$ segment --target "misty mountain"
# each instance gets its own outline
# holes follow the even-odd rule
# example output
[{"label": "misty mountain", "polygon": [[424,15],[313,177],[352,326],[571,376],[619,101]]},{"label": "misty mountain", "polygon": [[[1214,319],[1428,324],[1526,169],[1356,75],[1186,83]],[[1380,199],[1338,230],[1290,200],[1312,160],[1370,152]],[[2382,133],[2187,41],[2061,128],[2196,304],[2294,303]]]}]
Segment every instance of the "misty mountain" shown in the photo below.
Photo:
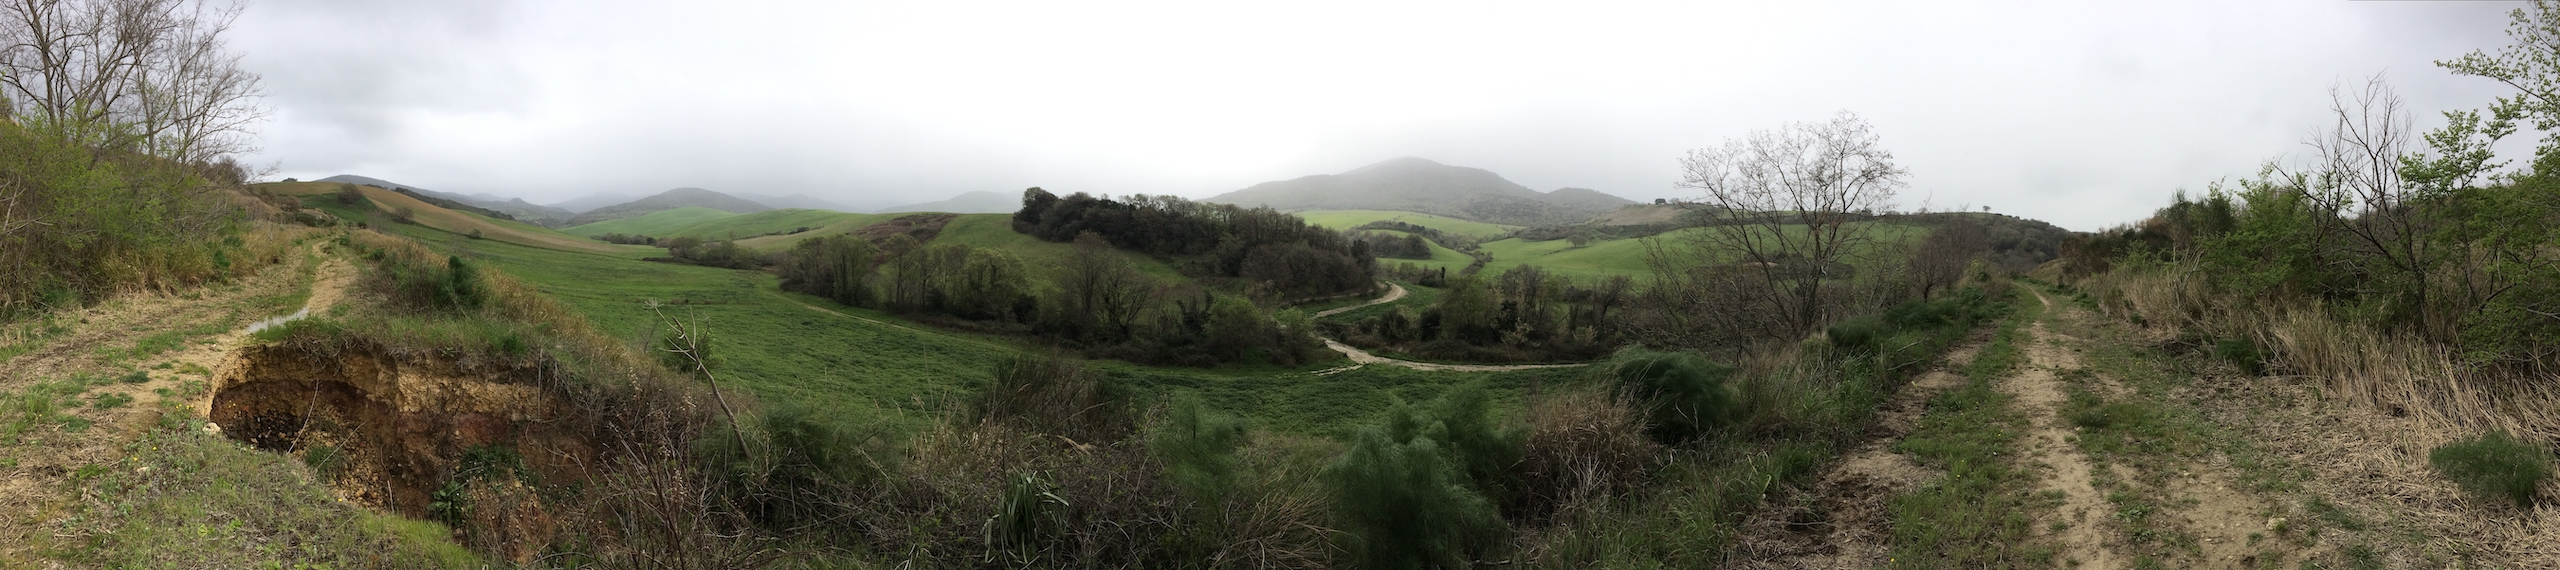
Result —
[{"label": "misty mountain", "polygon": [[598,208],[581,214],[568,222],[572,226],[608,220],[634,217],[657,211],[688,207],[700,207],[736,213],[751,213],[771,210],[775,208],[752,201],[705,189],[688,187],[672,189],[659,194],[619,204]]},{"label": "misty mountain", "polygon": [[805,194],[796,194],[788,196],[776,196],[741,192],[729,194],[735,197],[755,202],[776,209],[789,209],[793,208],[838,211],[851,213],[860,211],[857,207]]},{"label": "misty mountain", "polygon": [[1569,188],[1550,193],[1536,192],[1487,170],[1447,165],[1420,158],[1403,156],[1338,174],[1309,176],[1283,181],[1266,182],[1203,200],[1245,206],[1266,206],[1286,211],[1358,209],[1408,211],[1505,224],[1531,226],[1577,223],[1635,202],[1587,189]]},{"label": "misty mountain", "polygon": [[631,195],[615,192],[601,192],[581,197],[547,205],[550,207],[557,208],[577,214],[581,214],[601,208],[631,202],[635,198]]},{"label": "misty mountain", "polygon": [[982,191],[972,191],[944,200],[879,209],[876,213],[931,212],[966,214],[1011,213],[1021,209],[1021,196],[1002,193]]},{"label": "misty mountain", "polygon": [[574,216],[572,212],[558,208],[533,204],[518,198],[496,196],[485,192],[467,195],[436,191],[361,175],[343,174],[317,180],[323,182],[358,184],[405,191],[428,198],[439,199],[467,207],[454,209],[470,210],[474,208],[504,214],[506,218],[547,227],[559,227]]}]

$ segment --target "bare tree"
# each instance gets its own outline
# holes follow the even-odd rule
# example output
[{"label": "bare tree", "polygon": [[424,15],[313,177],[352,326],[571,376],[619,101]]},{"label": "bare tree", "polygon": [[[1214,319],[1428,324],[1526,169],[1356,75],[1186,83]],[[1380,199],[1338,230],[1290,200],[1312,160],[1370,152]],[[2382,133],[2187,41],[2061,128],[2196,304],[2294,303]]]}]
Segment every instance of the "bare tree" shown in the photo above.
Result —
[{"label": "bare tree", "polygon": [[133,151],[191,164],[211,163],[224,156],[249,150],[248,128],[267,112],[256,103],[262,92],[259,76],[240,68],[238,56],[228,53],[222,36],[240,12],[238,4],[215,4],[200,0],[6,0],[0,7],[0,87],[5,87],[5,108],[13,122],[93,147]]},{"label": "bare tree", "polygon": [[2399,96],[2377,75],[2355,91],[2338,85],[2331,89],[2333,126],[2316,133],[2305,142],[2315,152],[2301,174],[2284,173],[2287,178],[2304,181],[2303,196],[2323,215],[2315,217],[2321,251],[2340,257],[2340,266],[2356,276],[2351,282],[2365,294],[2398,298],[2402,315],[2416,319],[2429,332],[2442,332],[2451,322],[2427,322],[2432,289],[2428,275],[2447,253],[2428,236],[2435,207],[2402,173],[2416,132]]},{"label": "bare tree", "polygon": [[1868,225],[1851,223],[1888,207],[1907,174],[1880,145],[1869,123],[1845,110],[1825,123],[1790,123],[1775,130],[1758,130],[1718,147],[1691,150],[1682,160],[1683,178],[1677,187],[1704,192],[1703,198],[1682,202],[1703,230],[1692,232],[1688,248],[1651,248],[1658,256],[1686,253],[1688,260],[1657,260],[1656,267],[1679,268],[1728,260],[1764,277],[1745,281],[1760,289],[1751,296],[1767,310],[1786,316],[1788,330],[1766,331],[1781,336],[1801,334],[1823,323],[1823,280],[1843,277],[1840,265],[1871,239]]},{"label": "bare tree", "polygon": [[1954,216],[1922,240],[1910,256],[1908,266],[1910,277],[1921,286],[1920,296],[1924,299],[1940,288],[1949,288],[1961,281],[1965,271],[1974,259],[1989,251],[1990,237],[1982,225],[1960,215]]}]

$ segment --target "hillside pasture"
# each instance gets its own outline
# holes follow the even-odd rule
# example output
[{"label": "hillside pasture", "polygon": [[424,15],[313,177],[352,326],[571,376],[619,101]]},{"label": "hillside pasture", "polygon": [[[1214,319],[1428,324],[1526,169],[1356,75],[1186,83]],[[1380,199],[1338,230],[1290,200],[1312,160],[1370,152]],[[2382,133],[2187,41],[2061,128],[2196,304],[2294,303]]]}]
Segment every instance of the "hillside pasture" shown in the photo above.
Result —
[{"label": "hillside pasture", "polygon": [[1295,213],[1312,225],[1339,230],[1349,229],[1377,221],[1400,221],[1439,230],[1446,233],[1484,239],[1500,235],[1521,227],[1505,225],[1414,212],[1371,210],[1314,210]]},{"label": "hillside pasture", "polygon": [[[1580,279],[1601,279],[1617,275],[1642,278],[1650,274],[1643,239],[1617,239],[1594,241],[1576,248],[1569,240],[1527,241],[1514,238],[1483,243],[1480,248],[1494,257],[1482,274],[1491,276],[1521,265],[1536,265],[1547,271]],[[1929,228],[1897,222],[1872,221],[1856,223],[1872,226],[1873,245],[1896,244],[1926,236]],[[1708,230],[1701,228],[1690,228],[1656,235],[1668,245],[1682,246]],[[1709,263],[1731,263],[1737,258],[1728,252]],[[1865,265],[1868,261],[1861,259],[1845,259],[1853,265]],[[1787,231],[1801,231],[1801,226],[1789,226]]]},{"label": "hillside pasture", "polygon": [[[632,250],[634,246],[619,246],[528,224],[446,209],[394,191],[368,186],[358,186],[376,210],[387,213],[396,208],[408,208],[416,224],[456,235],[467,235],[476,230],[483,239],[549,249],[598,253],[624,253]],[[262,184],[257,186],[279,194],[305,197],[304,202],[343,216],[359,213],[358,220],[372,217],[361,210],[335,209],[332,196],[341,185],[336,183],[295,182]]]},{"label": "hillside pasture", "polygon": [[669,233],[674,229],[741,215],[736,213],[701,207],[685,207],[659,211],[635,217],[610,220],[563,228],[561,232],[588,237],[594,237],[610,234],[641,235],[663,237],[672,237],[677,234]]}]

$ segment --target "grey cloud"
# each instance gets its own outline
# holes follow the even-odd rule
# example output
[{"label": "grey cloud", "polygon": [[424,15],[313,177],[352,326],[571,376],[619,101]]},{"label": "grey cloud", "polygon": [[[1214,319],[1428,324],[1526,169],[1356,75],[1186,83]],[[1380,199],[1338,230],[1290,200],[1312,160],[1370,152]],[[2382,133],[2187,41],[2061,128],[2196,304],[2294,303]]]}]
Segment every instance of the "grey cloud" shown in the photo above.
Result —
[{"label": "grey cloud", "polygon": [[1055,190],[1200,196],[1407,155],[1493,170],[1532,188],[1586,187],[1638,199],[1673,196],[1678,154],[1756,129],[1851,109],[1867,117],[1915,175],[1905,206],[1979,204],[2084,230],[2130,221],[2167,201],[2169,191],[2250,174],[2317,127],[2328,84],[2385,71],[2425,122],[2438,110],[2482,106],[2500,87],[2438,71],[2431,62],[2502,45],[2507,3],[2321,2],[1946,5],[1885,2],[1804,7],[1663,5],[1610,7],[1608,13],[1416,10],[1311,4],[1220,14],[1216,8],[1136,9],[1115,6],[815,4],[692,5],[644,2],[335,2],[296,0],[253,5],[233,43],[267,79],[278,113],[254,162],[280,162],[285,177],[357,173],[450,191],[488,192],[548,203],[597,191],[642,192],[687,186],[882,205],[937,200],[968,191]]}]

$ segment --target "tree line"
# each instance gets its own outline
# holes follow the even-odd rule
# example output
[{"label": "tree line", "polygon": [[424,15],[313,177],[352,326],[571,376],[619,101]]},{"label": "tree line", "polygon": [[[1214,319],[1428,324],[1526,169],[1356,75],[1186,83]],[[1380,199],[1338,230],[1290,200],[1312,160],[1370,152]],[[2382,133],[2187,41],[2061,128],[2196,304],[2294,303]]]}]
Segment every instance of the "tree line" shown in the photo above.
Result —
[{"label": "tree line", "polygon": [[848,305],[898,311],[964,327],[1031,334],[1086,351],[1091,356],[1147,363],[1211,366],[1227,362],[1267,362],[1293,366],[1325,354],[1310,322],[1300,311],[1288,310],[1272,314],[1245,297],[1169,283],[1144,272],[1097,234],[1087,231],[1076,238],[1070,253],[1037,274],[1013,256],[1000,250],[950,243],[927,244],[900,233],[878,243],[849,234],[806,239],[786,254],[777,268],[784,289],[825,297]]},{"label": "tree line", "polygon": [[1119,200],[1080,193],[1060,197],[1037,187],[1025,190],[1022,208],[1013,215],[1014,230],[1050,242],[1076,241],[1089,232],[1111,246],[1164,259],[1187,276],[1211,282],[1241,280],[1257,296],[1279,300],[1314,298],[1371,290],[1375,258],[1366,243],[1308,223],[1298,217],[1270,209],[1195,202],[1176,197],[1138,195]]}]

